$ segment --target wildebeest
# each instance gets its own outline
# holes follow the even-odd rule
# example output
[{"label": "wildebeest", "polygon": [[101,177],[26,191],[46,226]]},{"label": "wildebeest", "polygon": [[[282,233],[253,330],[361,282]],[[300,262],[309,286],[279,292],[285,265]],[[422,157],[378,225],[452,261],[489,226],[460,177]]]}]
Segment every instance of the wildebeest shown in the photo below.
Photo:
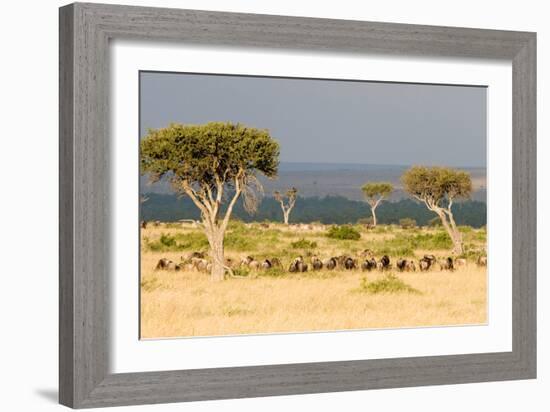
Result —
[{"label": "wildebeest", "polygon": [[335,269],[337,265],[337,259],[334,257],[333,257],[326,259],[323,263],[323,265],[326,269],[331,270]]},{"label": "wildebeest", "polygon": [[456,267],[465,266],[467,265],[467,260],[463,258],[459,258],[455,259],[454,263]]},{"label": "wildebeest", "polygon": [[477,260],[477,265],[480,266],[487,266],[487,256],[479,256],[479,258]]},{"label": "wildebeest", "polygon": [[142,229],[146,229],[147,225],[147,221],[143,220],[142,222],[141,220],[140,226]]},{"label": "wildebeest", "polygon": [[261,264],[261,268],[266,270],[269,269],[276,268],[280,268],[282,267],[281,263],[279,259],[275,257],[275,258],[270,259],[268,258],[264,259]]},{"label": "wildebeest", "polygon": [[454,269],[453,259],[450,257],[446,257],[448,258],[441,259],[439,262],[440,271],[441,270],[448,270],[453,271]]},{"label": "wildebeest", "polygon": [[305,272],[308,270],[308,266],[304,261],[302,256],[299,257],[295,259],[294,259],[289,268],[289,272],[295,273],[296,272]]},{"label": "wildebeest", "polygon": [[339,255],[341,256],[336,257],[337,265],[337,267],[342,268],[344,268],[345,262],[348,257],[347,255]]},{"label": "wildebeest", "polygon": [[370,271],[377,268],[377,263],[375,259],[373,258],[369,258],[371,259],[365,259],[365,260],[361,265],[361,269],[364,271]]},{"label": "wildebeest", "polygon": [[155,268],[155,270],[158,270],[167,269],[169,262],[171,262],[170,260],[165,258],[161,258],[158,262]]},{"label": "wildebeest", "polygon": [[242,259],[241,260],[240,265],[243,266],[249,266],[252,261],[253,263],[254,259],[252,256],[247,256]]},{"label": "wildebeest", "polygon": [[434,255],[424,255],[424,257],[420,259],[419,263],[419,267],[421,271],[425,271],[429,270],[436,261],[436,259]]},{"label": "wildebeest", "polygon": [[191,252],[189,256],[189,259],[194,258],[198,258],[203,259],[205,258],[205,254],[204,252],[200,252],[194,251],[196,252]]},{"label": "wildebeest", "polygon": [[354,259],[350,257],[346,257],[346,258],[343,263],[343,267],[347,270],[351,270],[356,268],[356,263]]},{"label": "wildebeest", "polygon": [[396,266],[398,270],[402,272],[405,271],[416,271],[416,266],[414,262],[414,261],[406,259],[398,259],[396,263]]},{"label": "wildebeest", "polygon": [[405,270],[407,260],[400,258],[402,259],[398,259],[396,263],[396,266],[398,270],[403,271]]},{"label": "wildebeest", "polygon": [[181,266],[170,260],[166,258],[161,258],[158,262],[155,268],[155,270],[173,270],[177,271],[181,270]]},{"label": "wildebeest", "polygon": [[192,263],[183,263],[179,266],[183,265],[182,268],[187,271],[191,271],[196,268],[195,267]]},{"label": "wildebeest", "polygon": [[390,259],[388,255],[383,255],[379,263],[381,270],[386,270],[390,268]]},{"label": "wildebeest", "polygon": [[206,259],[197,258],[193,258],[191,261],[196,269],[201,272],[206,272],[210,271],[211,265]]},{"label": "wildebeest", "polygon": [[323,267],[323,263],[317,256],[313,256],[311,260],[312,270],[317,271],[317,270],[321,270]]}]

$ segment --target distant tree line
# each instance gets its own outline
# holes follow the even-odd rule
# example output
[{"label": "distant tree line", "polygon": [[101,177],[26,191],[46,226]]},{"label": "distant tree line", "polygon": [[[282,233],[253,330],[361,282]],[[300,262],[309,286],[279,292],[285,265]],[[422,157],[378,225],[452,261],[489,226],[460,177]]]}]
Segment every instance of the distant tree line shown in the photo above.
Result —
[{"label": "distant tree line", "polygon": [[[290,223],[297,222],[302,222],[306,223],[319,221],[325,224],[341,224],[354,223],[370,215],[371,211],[368,203],[349,199],[339,196],[328,196],[323,198],[313,197],[299,197],[292,212]],[[200,213],[188,197],[178,197],[174,195],[149,193],[147,202],[141,204],[141,219],[145,220],[176,221],[182,219],[200,219]],[[421,226],[428,225],[434,218],[434,213],[430,211],[422,204],[417,201],[409,199],[404,199],[394,202],[386,201],[377,210],[377,219],[379,224],[399,224],[400,219],[407,218],[413,218]],[[256,214],[250,215],[245,209],[242,201],[238,201],[233,212],[233,217],[247,222],[254,221],[281,221],[281,205],[274,197],[264,197],[259,204]],[[460,225],[468,225],[474,227],[480,227],[486,224],[487,214],[486,203],[472,200],[454,203],[453,207],[456,223]]]}]

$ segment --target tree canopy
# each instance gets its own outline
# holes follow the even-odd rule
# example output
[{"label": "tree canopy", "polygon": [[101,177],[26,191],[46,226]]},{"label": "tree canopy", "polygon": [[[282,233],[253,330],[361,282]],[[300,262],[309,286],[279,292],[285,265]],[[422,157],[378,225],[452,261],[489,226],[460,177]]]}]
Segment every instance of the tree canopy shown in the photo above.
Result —
[{"label": "tree canopy", "polygon": [[413,166],[402,175],[402,181],[405,190],[410,194],[417,199],[425,202],[430,207],[434,207],[441,206],[442,201],[452,202],[455,198],[470,198],[472,187],[471,177],[468,172],[445,167],[437,167]]},{"label": "tree canopy", "polygon": [[393,190],[393,185],[388,182],[369,182],[362,186],[362,190],[364,194],[367,198],[381,197],[384,198],[388,196]]},{"label": "tree canopy", "polygon": [[[284,196],[290,200],[294,199],[297,197],[298,189],[294,187],[292,187],[286,191]],[[279,191],[275,191],[273,193],[274,197],[277,201],[281,201],[283,200],[283,196]]]},{"label": "tree canopy", "polygon": [[166,128],[152,129],[142,141],[140,148],[141,172],[150,174],[152,181],[168,176],[173,183],[176,190],[181,190],[180,183],[185,181],[192,185],[199,184],[213,187],[221,180],[225,183],[232,184],[236,178],[243,178],[258,171],[269,177],[276,177],[278,168],[279,145],[265,129],[258,129],[238,124],[218,122],[212,122],[201,125],[188,125],[173,123]]}]

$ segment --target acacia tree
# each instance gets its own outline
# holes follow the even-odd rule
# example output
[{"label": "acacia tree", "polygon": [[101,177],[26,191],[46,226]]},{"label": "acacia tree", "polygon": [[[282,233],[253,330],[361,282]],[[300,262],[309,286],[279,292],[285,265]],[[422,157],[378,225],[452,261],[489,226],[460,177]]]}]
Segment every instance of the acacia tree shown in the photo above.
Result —
[{"label": "acacia tree", "polygon": [[[289,224],[289,217],[291,212],[295,205],[297,197],[298,190],[294,187],[290,188],[292,189],[287,190],[284,196],[278,191],[274,191],[274,197],[280,204],[283,214],[284,223],[287,225]],[[285,197],[288,200],[285,204]]]},{"label": "acacia tree", "polygon": [[379,204],[389,196],[393,190],[393,184],[386,182],[371,182],[367,183],[361,188],[366,199],[371,208],[371,212],[373,221],[373,226],[376,226],[377,220],[375,211]]},{"label": "acacia tree", "polygon": [[414,166],[403,174],[401,179],[405,190],[415,198],[425,204],[427,208],[437,214],[453,243],[453,253],[458,254],[463,253],[463,245],[461,233],[458,229],[452,211],[453,201],[458,198],[469,198],[472,191],[472,183],[469,173],[459,170],[443,167],[432,167]]},{"label": "acacia tree", "polygon": [[[211,276],[214,281],[223,279],[226,271],[233,272],[224,264],[224,236],[235,204],[242,195],[245,210],[254,211],[257,206],[258,194],[262,194],[262,187],[257,177],[258,171],[269,178],[276,177],[278,168],[279,145],[270,135],[268,131],[231,123],[212,122],[200,125],[171,124],[167,127],[149,131],[140,144],[140,161],[142,174],[148,174],[152,182],[167,177],[176,193],[189,196],[201,213],[201,222],[209,243],[212,262]],[[225,214],[221,211],[222,204],[226,204]]]}]

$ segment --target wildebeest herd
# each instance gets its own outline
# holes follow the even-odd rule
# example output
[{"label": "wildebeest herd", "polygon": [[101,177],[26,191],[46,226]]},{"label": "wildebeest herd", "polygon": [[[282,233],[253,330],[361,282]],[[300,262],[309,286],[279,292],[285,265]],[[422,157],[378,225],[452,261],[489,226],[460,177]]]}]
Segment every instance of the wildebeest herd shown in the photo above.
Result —
[{"label": "wildebeest herd", "polygon": [[[450,257],[440,258],[430,254],[425,255],[416,262],[412,259],[398,258],[395,262],[395,267],[388,255],[383,255],[377,260],[371,250],[366,250],[361,252],[355,257],[346,254],[322,259],[315,255],[311,256],[308,262],[303,256],[298,256],[291,261],[288,267],[288,273],[301,273],[311,271],[330,270],[355,270],[370,271],[374,270],[385,271],[395,269],[400,272],[414,272],[418,270],[423,272],[435,269],[453,271],[457,268],[467,264],[467,260],[463,258],[454,258]],[[204,252],[193,252],[187,256],[182,256],[178,264],[167,258],[161,258],[156,265],[155,270],[194,270],[209,273],[212,267]],[[255,271],[277,269],[282,270],[284,266],[280,259],[276,257],[258,260],[251,256],[246,256],[238,262],[230,258],[225,258],[225,265],[229,268],[245,267]],[[475,263],[479,266],[487,266],[487,256],[480,256]]]}]

